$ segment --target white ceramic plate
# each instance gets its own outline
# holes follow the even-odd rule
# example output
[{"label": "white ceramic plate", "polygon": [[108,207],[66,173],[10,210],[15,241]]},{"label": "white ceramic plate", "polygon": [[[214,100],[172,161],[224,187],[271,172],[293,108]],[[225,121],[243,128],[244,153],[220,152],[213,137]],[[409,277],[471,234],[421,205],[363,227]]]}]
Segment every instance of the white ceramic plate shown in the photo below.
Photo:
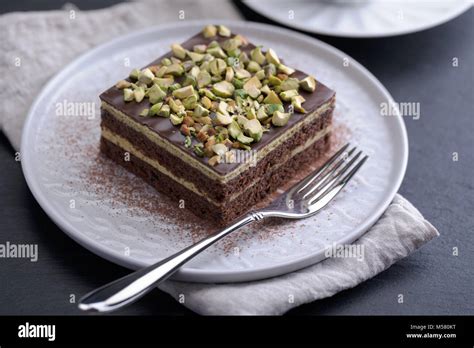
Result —
[{"label": "white ceramic plate", "polygon": [[470,8],[472,4],[472,0],[332,0],[298,0],[294,1],[280,0],[247,0],[245,3],[256,12],[279,23],[308,32],[333,36],[366,38],[373,37],[384,37],[411,33],[427,29],[444,23],[458,16]]},{"label": "white ceramic plate", "polygon": [[[100,134],[99,94],[127,74],[135,66],[142,66],[164,53],[172,42],[180,42],[199,31],[206,22],[186,22],[178,24],[156,27],[122,37],[93,49],[68,65],[46,85],[31,108],[24,128],[21,148],[23,171],[28,184],[39,204],[61,229],[80,244],[108,260],[133,269],[148,265],[184,247],[203,234],[206,228],[138,178],[97,153]],[[253,280],[284,274],[324,260],[324,248],[333,243],[351,243],[363,234],[381,215],[395,195],[404,176],[408,154],[407,135],[401,116],[380,116],[380,104],[393,100],[385,88],[362,66],[343,53],[328,45],[300,34],[267,25],[245,22],[223,22],[233,30],[246,36],[252,41],[272,48],[291,65],[312,74],[338,92],[334,120],[340,142],[350,140],[370,155],[370,159],[345,189],[327,208],[315,217],[298,221],[266,222],[251,226],[220,242],[187,264],[175,275],[175,279],[205,282],[228,282]]]}]

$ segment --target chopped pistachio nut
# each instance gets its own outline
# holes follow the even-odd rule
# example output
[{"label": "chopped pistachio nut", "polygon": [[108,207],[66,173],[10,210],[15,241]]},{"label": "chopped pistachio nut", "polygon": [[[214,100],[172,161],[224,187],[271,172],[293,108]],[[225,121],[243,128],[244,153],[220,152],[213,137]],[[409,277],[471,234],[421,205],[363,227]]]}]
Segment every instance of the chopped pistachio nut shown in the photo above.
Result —
[{"label": "chopped pistachio nut", "polygon": [[294,110],[300,113],[306,113],[306,111],[302,106],[301,104],[306,101],[305,100],[303,96],[298,95],[291,98],[291,105],[293,106]]},{"label": "chopped pistachio nut", "polygon": [[116,87],[119,89],[122,89],[127,88],[131,86],[131,83],[130,82],[125,80],[122,80],[118,82],[117,83],[115,86]]},{"label": "chopped pistachio nut", "polygon": [[220,81],[222,82],[215,83],[212,88],[212,92],[216,95],[222,97],[231,97],[233,94],[235,89],[233,85],[227,81]]},{"label": "chopped pistachio nut", "polygon": [[206,26],[205,26],[202,33],[205,38],[210,38],[216,36],[217,32],[217,28],[213,25],[208,25]]},{"label": "chopped pistachio nut", "polygon": [[183,121],[184,117],[179,117],[179,116],[175,114],[171,114],[170,116],[170,120],[173,125],[180,125]]},{"label": "chopped pistachio nut", "polygon": [[137,80],[139,75],[140,71],[139,69],[134,69],[130,72],[129,77],[129,78],[133,80]]},{"label": "chopped pistachio nut", "polygon": [[153,85],[148,91],[148,95],[150,103],[155,104],[161,101],[165,98],[166,94],[166,92],[161,89],[157,84],[153,84]]},{"label": "chopped pistachio nut", "polygon": [[277,66],[281,63],[280,62],[279,58],[276,53],[273,49],[269,48],[267,51],[265,56],[268,63],[275,64],[273,65]]},{"label": "chopped pistachio nut", "polygon": [[298,95],[298,91],[295,89],[291,89],[293,90],[287,90],[280,93],[280,98],[284,101],[291,101],[293,97],[297,96]]},{"label": "chopped pistachio nut", "polygon": [[180,99],[184,99],[193,95],[195,91],[192,85],[190,85],[174,90],[172,93],[173,96]]},{"label": "chopped pistachio nut", "polygon": [[264,65],[266,60],[265,55],[262,53],[261,48],[262,47],[257,47],[250,51],[250,56],[252,60],[261,65]]},{"label": "chopped pistachio nut", "polygon": [[157,115],[163,105],[163,103],[157,103],[153,105],[152,106],[149,111],[148,116],[153,116]]},{"label": "chopped pistachio nut", "polygon": [[124,90],[123,88],[124,100],[126,102],[128,102],[133,100],[134,98],[134,92],[133,90],[129,88],[125,88]]},{"label": "chopped pistachio nut", "polygon": [[186,56],[186,50],[179,44],[176,43],[171,45],[171,48],[174,56],[180,59],[184,59]]},{"label": "chopped pistachio nut", "polygon": [[292,75],[296,70],[287,66],[286,66],[283,64],[279,64],[278,67],[278,71],[283,73],[287,75]]},{"label": "chopped pistachio nut", "polygon": [[308,75],[308,76],[299,82],[302,89],[309,92],[314,92],[314,91],[316,88],[316,83],[315,79],[311,76]]},{"label": "chopped pistachio nut", "polygon": [[218,27],[218,31],[219,35],[225,37],[229,37],[231,36],[231,32],[230,29],[223,25],[219,25]]},{"label": "chopped pistachio nut", "polygon": [[280,99],[276,93],[272,90],[265,98],[263,101],[263,103],[268,104],[282,104],[281,100]]},{"label": "chopped pistachio nut", "polygon": [[286,113],[278,111],[275,111],[273,114],[272,119],[272,123],[273,125],[278,127],[285,126],[288,122],[291,115],[290,113]]},{"label": "chopped pistachio nut", "polygon": [[154,75],[152,71],[148,68],[146,68],[139,72],[138,77],[138,81],[146,84],[150,84],[155,76]]},{"label": "chopped pistachio nut", "polygon": [[[203,36],[213,41],[206,44],[197,44],[190,50],[177,43],[171,45],[172,56],[142,70],[135,69],[130,72],[129,80],[118,81],[115,87],[123,91],[123,101],[140,103],[147,97],[151,107],[142,109],[140,113],[141,117],[168,117],[171,123],[179,128],[184,138],[184,146],[190,148],[200,157],[209,157],[209,165],[216,165],[228,157],[230,147],[239,149],[250,150],[252,144],[260,141],[264,133],[269,131],[272,126],[279,127],[286,125],[292,114],[284,111],[290,102],[294,112],[307,113],[302,105],[306,100],[298,93],[300,89],[310,92],[316,90],[316,81],[310,75],[300,81],[292,76],[296,70],[281,63],[276,53],[270,48],[264,52],[261,46],[251,49],[248,55],[242,48],[249,43],[242,35],[233,36],[227,27],[208,25],[203,30]],[[227,39],[218,39],[216,35],[222,36]],[[193,138],[198,142],[193,147]]]},{"label": "chopped pistachio nut", "polygon": [[255,141],[258,142],[261,138],[263,134],[263,129],[261,125],[259,120],[255,118],[248,121],[245,125],[245,130],[248,135]]},{"label": "chopped pistachio nut", "polygon": [[145,89],[142,87],[137,87],[133,92],[135,101],[138,103],[142,101],[144,99],[145,95]]}]

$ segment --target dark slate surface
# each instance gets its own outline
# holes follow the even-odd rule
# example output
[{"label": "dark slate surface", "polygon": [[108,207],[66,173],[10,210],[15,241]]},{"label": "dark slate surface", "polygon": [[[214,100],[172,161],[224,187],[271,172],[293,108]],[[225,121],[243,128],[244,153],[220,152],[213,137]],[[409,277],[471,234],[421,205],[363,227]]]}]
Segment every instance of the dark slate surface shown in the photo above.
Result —
[{"label": "dark slate surface", "polygon": [[[349,39],[315,36],[341,49],[360,62],[379,78],[398,102],[421,102],[421,116],[419,120],[405,119],[410,141],[410,156],[407,174],[400,190],[441,232],[441,236],[381,274],[353,289],[342,292],[331,298],[308,304],[292,310],[289,314],[349,315],[362,314],[474,314],[474,302],[471,289],[474,282],[474,226],[472,214],[474,206],[474,156],[473,83],[474,39],[474,12],[472,9],[456,19],[436,28],[411,35],[382,39]],[[14,161],[14,152],[5,137],[0,135],[0,161],[2,168],[0,179],[0,243],[38,243],[40,258],[37,263],[15,259],[0,259],[0,314],[79,314],[75,304],[70,303],[70,295],[78,297],[88,291],[127,273],[125,269],[110,263],[85,250],[63,234],[49,219],[34,200],[24,180],[19,163]],[[166,314],[183,315],[192,313],[166,294],[156,291],[137,304],[117,313],[120,314]],[[59,8],[66,1],[20,1],[0,3],[0,12]],[[116,1],[84,1],[78,6],[82,9],[105,7]],[[271,22],[253,13],[242,5],[237,5],[248,20]],[[459,68],[452,67],[452,57],[459,57]],[[404,294],[404,304],[399,304],[396,297],[400,294]],[[453,151],[459,153],[459,161],[452,162]],[[459,256],[453,256],[454,247],[459,248]]]}]

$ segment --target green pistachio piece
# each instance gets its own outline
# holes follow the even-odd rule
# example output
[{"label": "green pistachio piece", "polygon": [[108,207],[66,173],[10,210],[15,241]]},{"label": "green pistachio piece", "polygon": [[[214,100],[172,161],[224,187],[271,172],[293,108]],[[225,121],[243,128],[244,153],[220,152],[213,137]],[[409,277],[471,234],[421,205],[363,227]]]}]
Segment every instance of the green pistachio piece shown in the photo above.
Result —
[{"label": "green pistachio piece", "polygon": [[148,90],[148,94],[149,100],[151,104],[155,104],[161,101],[165,98],[166,94],[157,84],[153,84],[153,86]]},{"label": "green pistachio piece", "polygon": [[175,114],[171,114],[170,116],[170,120],[172,124],[176,126],[177,125],[181,124],[183,121],[184,117],[179,117],[179,116]]},{"label": "green pistachio piece", "polygon": [[139,72],[138,77],[138,81],[143,83],[147,85],[151,83],[154,77],[155,77],[153,73],[150,69],[146,68]]},{"label": "green pistachio piece", "polygon": [[268,81],[270,85],[274,86],[278,86],[281,85],[282,81],[277,77],[272,75],[268,77]]},{"label": "green pistachio piece", "polygon": [[236,68],[235,71],[235,77],[238,79],[244,79],[249,78],[251,77],[251,73],[248,71],[242,68]]},{"label": "green pistachio piece", "polygon": [[164,104],[160,102],[160,103],[153,104],[149,110],[148,116],[153,116],[157,115],[157,114],[160,110],[163,105]]},{"label": "green pistachio piece", "polygon": [[128,81],[124,80],[120,80],[120,81],[116,83],[115,87],[119,89],[129,88],[131,85],[132,84]]},{"label": "green pistachio piece", "polygon": [[259,120],[255,118],[248,121],[245,126],[245,130],[248,135],[256,142],[260,141],[261,138],[263,134],[263,129],[261,124]]},{"label": "green pistachio piece", "polygon": [[172,77],[162,78],[158,78],[158,77],[153,79],[153,83],[159,86],[160,88],[165,89],[166,89],[174,83],[174,78]]},{"label": "green pistachio piece", "polygon": [[240,127],[245,129],[245,126],[248,121],[248,120],[245,116],[241,115],[238,115],[236,119],[237,119],[237,122]]},{"label": "green pistachio piece", "polygon": [[216,95],[224,98],[231,97],[234,92],[235,89],[233,85],[227,81],[220,81],[222,82],[215,83],[212,88],[212,92]]},{"label": "green pistachio piece", "polygon": [[168,87],[169,91],[173,92],[174,91],[182,87],[180,83],[175,83],[173,84]]},{"label": "green pistachio piece", "polygon": [[209,72],[201,70],[198,75],[197,78],[197,84],[199,88],[205,87],[211,83],[211,76],[209,73]]},{"label": "green pistachio piece", "polygon": [[193,51],[197,53],[201,53],[202,54],[206,52],[207,46],[204,44],[201,44],[193,46]]},{"label": "green pistachio piece", "polygon": [[289,101],[294,97],[298,95],[298,91],[295,89],[291,89],[293,90],[287,90],[280,93],[280,98],[284,101]]},{"label": "green pistachio piece", "polygon": [[284,112],[284,109],[282,104],[267,104],[266,106],[265,104],[265,109],[268,115],[274,115],[272,114],[276,111]]},{"label": "green pistachio piece", "polygon": [[190,71],[189,74],[190,75],[197,79],[198,75],[199,75],[200,69],[198,66],[193,66]]},{"label": "green pistachio piece", "polygon": [[241,62],[242,64],[246,64],[250,61],[249,60],[248,56],[246,52],[241,52],[239,55],[239,62]]},{"label": "green pistachio piece", "polygon": [[314,91],[316,88],[316,81],[313,77],[308,75],[307,77],[300,81],[300,85],[303,90],[310,92],[314,92]]},{"label": "green pistachio piece", "polygon": [[209,110],[205,108],[199,104],[197,104],[194,109],[194,111],[193,115],[196,117],[204,117],[209,115]]},{"label": "green pistachio piece", "polygon": [[246,91],[251,98],[256,99],[260,96],[261,92],[257,87],[253,86]]},{"label": "green pistachio piece", "polygon": [[277,69],[275,65],[270,63],[264,67],[264,71],[267,78],[270,78],[268,77],[272,76],[276,75],[277,71]]},{"label": "green pistachio piece", "polygon": [[137,87],[134,91],[134,98],[137,103],[141,102],[144,99],[145,95],[145,91],[143,87]]},{"label": "green pistachio piece", "polygon": [[261,70],[261,66],[256,62],[252,60],[253,61],[249,61],[246,68],[249,72],[254,73],[255,73],[260,70]]},{"label": "green pistachio piece", "polygon": [[245,145],[251,144],[254,140],[253,138],[245,136],[243,133],[241,133],[237,136],[237,140],[241,143]]},{"label": "green pistachio piece", "polygon": [[209,64],[209,70],[211,73],[211,74],[219,76],[225,71],[227,66],[226,62],[222,59],[220,58],[219,58],[212,60]]},{"label": "green pistachio piece", "polygon": [[129,75],[129,78],[133,80],[137,80],[140,72],[140,70],[135,68],[135,69],[132,70]]},{"label": "green pistachio piece", "polygon": [[242,89],[244,84],[244,81],[243,81],[239,79],[233,78],[232,83],[236,89]]},{"label": "green pistachio piece", "polygon": [[228,104],[224,101],[220,101],[218,105],[217,110],[218,112],[225,115],[229,115],[228,110]]},{"label": "green pistachio piece", "polygon": [[163,117],[170,117],[170,106],[165,104],[165,105],[162,106],[157,114],[158,116]]},{"label": "green pistachio piece", "polygon": [[305,102],[305,98],[299,95],[298,95],[291,98],[291,105],[293,106],[294,110],[300,113],[306,113],[307,111],[303,108],[301,104],[304,102]]},{"label": "green pistachio piece", "polygon": [[227,146],[224,144],[220,143],[212,146],[212,149],[214,153],[220,156],[223,156],[228,150]]},{"label": "green pistachio piece", "polygon": [[207,49],[207,53],[208,53],[217,58],[219,58],[223,59],[227,58],[227,56],[224,51],[223,51],[221,47],[212,47]]},{"label": "green pistachio piece", "polygon": [[241,129],[238,123],[234,120],[229,124],[229,125],[227,129],[230,136],[235,139],[242,133]]},{"label": "green pistachio piece", "polygon": [[278,111],[275,111],[273,114],[272,119],[272,123],[273,125],[278,127],[285,126],[288,122],[291,115],[290,113],[286,113]]},{"label": "green pistachio piece", "polygon": [[205,96],[211,100],[216,100],[217,98],[215,94],[209,90],[204,88],[200,88],[202,89],[199,89],[199,94]]},{"label": "green pistachio piece", "polygon": [[204,146],[201,144],[195,144],[193,150],[194,148],[194,152],[197,156],[202,157],[204,156]]},{"label": "green pistachio piece", "polygon": [[194,94],[190,96],[183,100],[183,106],[186,108],[184,109],[190,110],[194,109],[196,107],[198,98]]},{"label": "green pistachio piece", "polygon": [[236,58],[241,54],[241,50],[237,48],[236,49],[228,51],[227,52],[228,56],[231,57]]},{"label": "green pistachio piece", "polygon": [[221,46],[227,52],[236,50],[240,45],[240,43],[238,40],[232,39],[228,39],[223,42]]},{"label": "green pistachio piece", "polygon": [[202,61],[203,60],[205,55],[201,53],[191,52],[193,51],[187,51],[187,54],[192,61],[193,63],[197,63]]},{"label": "green pistachio piece", "polygon": [[187,149],[188,148],[192,145],[192,138],[190,136],[186,136],[185,138],[184,145]]},{"label": "green pistachio piece", "polygon": [[293,90],[293,89],[298,90],[300,86],[298,79],[294,78],[288,78],[288,79],[282,82],[280,86],[280,87],[282,91]]},{"label": "green pistachio piece", "polygon": [[166,66],[161,66],[158,70],[155,75],[157,78],[161,78],[165,75],[167,68]]},{"label": "green pistachio piece", "polygon": [[179,113],[183,111],[184,111],[184,107],[180,101],[179,100],[175,100],[171,98],[169,98],[168,102],[171,109],[174,113]]},{"label": "green pistachio piece", "polygon": [[268,85],[264,85],[261,89],[260,87],[261,92],[267,95],[269,94],[271,90],[270,89]]},{"label": "green pistachio piece", "polygon": [[184,68],[178,63],[175,63],[168,65],[166,70],[165,73],[167,75],[179,76],[183,75],[184,71]]},{"label": "green pistachio piece", "polygon": [[161,64],[165,66],[168,66],[172,64],[172,61],[168,58],[164,58],[161,60]]},{"label": "green pistachio piece", "polygon": [[225,80],[229,82],[232,82],[234,75],[234,71],[232,67],[226,67],[225,74]]},{"label": "green pistachio piece", "polygon": [[268,116],[267,114],[264,106],[262,106],[258,109],[257,114],[257,118],[259,121],[263,121],[268,118]]},{"label": "green pistachio piece", "polygon": [[282,104],[281,100],[280,99],[277,94],[274,91],[270,91],[270,92],[265,98],[263,101],[263,103],[268,104]]},{"label": "green pistachio piece", "polygon": [[205,26],[202,32],[202,33],[205,38],[210,38],[216,36],[217,32],[217,28],[213,25],[209,25]]},{"label": "green pistachio piece", "polygon": [[243,89],[248,93],[250,89],[255,88],[259,89],[262,85],[260,81],[257,77],[253,76],[243,85]]},{"label": "green pistachio piece", "polygon": [[295,72],[295,69],[291,68],[280,63],[277,68],[279,72],[281,72],[287,75],[291,75],[292,74]]},{"label": "green pistachio piece", "polygon": [[262,47],[257,47],[250,51],[250,55],[251,59],[261,65],[264,65],[266,59],[264,54],[262,53],[261,48]]},{"label": "green pistachio piece", "polygon": [[268,62],[269,63],[273,64],[276,66],[278,66],[280,63],[280,61],[276,53],[273,49],[269,48],[265,56]]},{"label": "green pistachio piece", "polygon": [[197,78],[190,74],[187,74],[185,77],[185,78],[182,83],[182,86],[188,86],[190,85],[194,87],[197,83]]},{"label": "green pistachio piece", "polygon": [[260,80],[266,79],[265,78],[265,73],[263,69],[262,69],[258,71],[257,71],[254,76],[255,76]]},{"label": "green pistachio piece", "polygon": [[251,107],[247,109],[247,111],[246,115],[247,119],[252,120],[252,119],[256,119],[256,112],[254,108],[252,107]]},{"label": "green pistachio piece", "polygon": [[201,102],[204,107],[205,108],[210,109],[212,106],[212,101],[206,96],[205,96],[201,98]]},{"label": "green pistachio piece", "polygon": [[218,28],[218,32],[220,36],[226,37],[230,37],[231,35],[231,30],[227,27],[223,25],[219,25]]},{"label": "green pistachio piece", "polygon": [[171,49],[173,53],[174,56],[180,59],[184,59],[186,56],[186,50],[179,44],[175,43],[171,45]]},{"label": "green pistachio piece", "polygon": [[227,114],[223,114],[219,112],[216,112],[216,124],[219,125],[224,126],[228,125],[232,123],[232,118]]},{"label": "green pistachio piece", "polygon": [[133,100],[134,98],[134,92],[133,90],[129,88],[125,88],[124,90],[123,88],[123,98],[125,102],[128,102]]},{"label": "green pistachio piece", "polygon": [[194,95],[194,89],[192,85],[188,85],[188,86],[183,87],[173,91],[172,94],[175,97],[180,99],[184,99],[193,95]]}]

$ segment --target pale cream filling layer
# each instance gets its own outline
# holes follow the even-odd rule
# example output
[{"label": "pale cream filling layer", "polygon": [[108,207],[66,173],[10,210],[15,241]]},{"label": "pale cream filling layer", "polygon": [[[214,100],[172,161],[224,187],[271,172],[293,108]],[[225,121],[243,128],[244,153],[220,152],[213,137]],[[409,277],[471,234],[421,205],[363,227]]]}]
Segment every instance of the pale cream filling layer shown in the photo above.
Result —
[{"label": "pale cream filling layer", "polygon": [[[223,205],[223,202],[218,202],[211,198],[204,192],[199,189],[195,184],[184,179],[176,176],[166,168],[159,163],[158,161],[147,156],[126,139],[115,133],[106,127],[102,127],[102,136],[107,140],[143,161],[155,169],[196,194],[204,198],[214,205],[219,206]],[[294,149],[288,157],[287,160],[308,148],[315,142],[323,137],[331,131],[331,127],[329,126],[324,129],[316,133],[314,137],[310,139],[304,144]],[[231,196],[228,201],[232,201],[245,191],[239,192]],[[272,170],[276,170],[287,161],[282,161],[281,163],[273,167]],[[260,178],[258,178],[248,186],[246,190],[250,188],[258,182]]]},{"label": "pale cream filling layer", "polygon": [[[193,157],[191,154],[173,145],[161,137],[155,132],[146,126],[135,121],[127,115],[116,109],[108,103],[102,102],[101,107],[108,112],[120,122],[125,124],[140,133],[145,135],[147,138],[166,151],[180,158],[185,158],[186,163],[197,169],[207,176],[214,180],[225,183],[231,180],[247,170],[250,166],[256,164],[250,162],[242,164],[232,171],[223,176],[212,170],[209,166]],[[306,116],[304,120],[300,122],[277,138],[258,151],[255,157],[257,163],[274,149],[296,134],[302,127],[312,122],[319,117],[333,105],[331,100],[314,112]]]}]

